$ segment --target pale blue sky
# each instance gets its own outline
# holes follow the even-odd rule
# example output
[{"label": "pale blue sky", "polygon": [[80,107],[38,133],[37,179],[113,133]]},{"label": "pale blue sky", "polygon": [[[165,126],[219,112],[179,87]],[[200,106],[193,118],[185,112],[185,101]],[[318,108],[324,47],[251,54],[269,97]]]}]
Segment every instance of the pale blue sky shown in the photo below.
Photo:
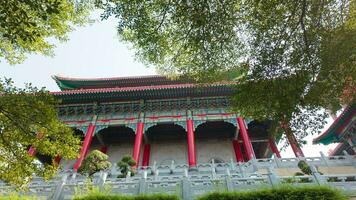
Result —
[{"label": "pale blue sky", "polygon": [[[146,75],[156,74],[154,68],[148,68],[134,59],[134,51],[129,49],[129,45],[120,42],[115,30],[116,24],[114,19],[106,21],[99,21],[89,26],[78,28],[69,35],[69,40],[65,43],[58,43],[56,48],[54,57],[47,57],[40,55],[30,55],[23,64],[11,66],[5,62],[0,62],[1,77],[5,76],[12,78],[17,86],[22,86],[29,81],[35,86],[41,87],[45,86],[49,91],[58,91],[58,88],[51,76],[54,75],[59,75],[71,77],[84,77],[89,78]],[[326,154],[330,148],[334,148],[336,145],[327,146],[321,145],[311,145],[311,141],[314,136],[307,137],[308,144],[303,149],[306,156],[318,156],[320,150]],[[283,157],[294,157],[290,147],[285,151],[281,153]],[[332,121],[329,120],[328,127]]]},{"label": "pale blue sky", "polygon": [[115,29],[116,25],[114,20],[107,20],[109,21],[98,22],[86,27],[80,27],[70,34],[70,41],[63,43],[56,43],[55,57],[48,57],[40,55],[32,55],[22,64],[11,66],[4,62],[0,62],[1,72],[1,76],[12,77],[18,86],[22,86],[24,82],[31,82],[36,86],[46,86],[49,91],[58,90],[54,81],[51,79],[51,75],[61,75],[73,77],[105,77],[120,76],[143,75],[155,74],[154,68],[148,68],[139,62],[134,60],[134,51],[128,49],[128,45],[120,42]]}]

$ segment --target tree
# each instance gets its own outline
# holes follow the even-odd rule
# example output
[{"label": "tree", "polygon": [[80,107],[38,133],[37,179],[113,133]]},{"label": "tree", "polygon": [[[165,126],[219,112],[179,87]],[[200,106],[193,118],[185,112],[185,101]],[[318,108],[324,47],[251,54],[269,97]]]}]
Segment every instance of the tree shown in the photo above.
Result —
[{"label": "tree", "polygon": [[[80,144],[80,139],[74,136],[72,129],[68,127],[58,120],[57,113],[55,107],[58,103],[56,99],[45,90],[36,88],[28,84],[23,90],[13,86],[11,80],[7,79],[5,80],[0,80],[0,171],[0,180],[19,186],[23,185],[29,182],[34,174],[48,179],[57,171],[58,167],[54,160],[56,156],[60,156],[65,159],[75,159],[78,155]],[[29,155],[28,150],[31,146],[35,149],[38,154],[45,155],[53,158],[51,163],[40,163],[37,158]]]},{"label": "tree", "polygon": [[[351,103],[355,101],[356,69],[355,65],[356,23],[356,0],[287,0],[267,1],[253,0],[231,0],[185,1],[177,0],[163,1],[159,0],[147,1],[99,0],[96,5],[104,10],[103,19],[113,16],[119,19],[118,32],[122,40],[132,44],[138,57],[147,64],[157,66],[161,73],[172,76],[186,76],[202,82],[228,80],[238,83],[237,91],[233,98],[233,108],[242,115],[256,119],[268,119],[274,121],[270,134],[277,134],[283,130],[289,138],[294,131],[300,140],[308,134],[317,133],[325,123],[326,114],[323,109],[339,110],[342,103]],[[349,98],[342,98],[346,93]]]},{"label": "tree", "polygon": [[98,150],[93,150],[93,151],[89,153],[83,161],[81,166],[78,170],[79,173],[85,175],[92,177],[95,173],[100,171],[109,169],[111,167],[111,163],[108,160],[108,155],[105,154]]},{"label": "tree", "polygon": [[125,178],[127,176],[128,172],[130,172],[132,177],[135,173],[135,169],[133,168],[136,164],[136,161],[129,155],[125,155],[122,159],[122,160],[117,163],[118,168],[119,167],[121,174],[117,177],[120,178]]},{"label": "tree", "polygon": [[25,58],[26,54],[35,53],[40,53],[46,55],[52,55],[54,46],[52,42],[54,38],[60,41],[65,41],[67,38],[67,33],[74,29],[74,25],[82,25],[88,22],[88,15],[92,5],[88,1],[76,0],[4,0],[0,5],[0,59],[5,59],[11,64],[16,64],[22,62]]}]

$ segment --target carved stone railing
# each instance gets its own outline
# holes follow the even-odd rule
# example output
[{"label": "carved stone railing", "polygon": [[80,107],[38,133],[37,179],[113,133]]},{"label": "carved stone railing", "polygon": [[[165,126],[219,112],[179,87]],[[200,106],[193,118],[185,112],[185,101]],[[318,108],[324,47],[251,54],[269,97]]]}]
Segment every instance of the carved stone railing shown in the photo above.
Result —
[{"label": "carved stone railing", "polygon": [[[157,166],[155,165],[137,169],[138,174],[132,177],[118,178],[119,173],[117,169],[113,169],[108,171],[95,174],[92,180],[94,185],[102,189],[106,187],[110,188],[111,193],[126,194],[130,195],[160,193],[176,194],[186,200],[192,199],[204,193],[212,191],[237,191],[247,189],[252,189],[262,187],[273,187],[282,184],[292,184],[296,186],[315,185],[327,185],[347,191],[348,194],[356,194],[356,157],[346,154],[342,156],[327,157],[322,154],[318,157],[293,158],[255,159],[245,163],[238,163],[234,162],[226,163],[213,163],[199,164],[195,169],[189,169],[187,165],[176,165],[173,163],[168,166]],[[85,190],[87,179],[80,175],[71,171],[62,171],[50,181],[46,182],[39,178],[35,178],[28,186],[28,191],[22,193],[49,199],[71,199],[75,193],[75,190]],[[299,170],[297,165],[300,160],[306,161],[311,167],[312,171],[312,175],[294,176],[295,170]],[[0,182],[0,195],[9,193],[15,189],[13,187]],[[318,169],[330,169],[332,173],[328,173],[320,174]],[[345,170],[345,173],[334,174],[335,169]]]}]

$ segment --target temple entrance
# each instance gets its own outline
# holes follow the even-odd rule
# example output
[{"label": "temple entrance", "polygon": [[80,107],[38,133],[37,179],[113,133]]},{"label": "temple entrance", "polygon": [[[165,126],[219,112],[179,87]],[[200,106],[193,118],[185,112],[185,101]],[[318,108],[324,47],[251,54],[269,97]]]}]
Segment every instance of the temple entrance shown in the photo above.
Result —
[{"label": "temple entrance", "polygon": [[128,127],[124,126],[111,126],[101,130],[94,136],[90,149],[90,151],[95,149],[103,151],[109,156],[109,161],[113,163],[117,163],[123,156],[128,155],[132,155],[133,148],[135,139],[135,135],[134,130]]},{"label": "temple entrance", "polygon": [[144,144],[148,142],[151,146],[150,159],[149,165],[153,165],[154,161],[156,161],[157,165],[170,165],[173,161],[177,164],[187,164],[187,151],[186,132],[184,128],[178,125],[171,123],[167,124],[160,124],[150,127],[145,133],[145,137],[147,141],[144,141]]},{"label": "temple entrance", "polygon": [[221,121],[208,121],[198,126],[195,131],[195,139],[197,160],[197,164],[202,163],[206,163],[211,162],[214,158],[214,161],[220,162],[230,162],[230,159],[234,159],[235,156],[232,144],[232,139],[235,133],[236,127],[232,124],[227,122]]}]

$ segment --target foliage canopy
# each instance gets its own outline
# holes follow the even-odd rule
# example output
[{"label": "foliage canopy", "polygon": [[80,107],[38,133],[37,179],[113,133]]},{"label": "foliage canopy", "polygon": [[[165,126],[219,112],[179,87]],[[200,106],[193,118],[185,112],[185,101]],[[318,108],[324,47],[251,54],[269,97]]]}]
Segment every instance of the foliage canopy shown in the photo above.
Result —
[{"label": "foliage canopy", "polygon": [[[57,170],[58,166],[54,159],[58,155],[65,159],[73,159],[77,157],[80,146],[80,139],[74,136],[72,129],[67,126],[58,120],[57,113],[55,109],[57,102],[52,95],[43,89],[39,89],[28,85],[23,89],[19,89],[12,85],[12,81],[8,79],[6,80],[0,80],[0,179],[15,185],[20,186],[29,182],[34,174],[49,179]],[[34,147],[38,155],[44,155],[49,157],[53,160],[48,163],[42,163],[35,157],[29,155],[28,150],[31,146]]]},{"label": "foliage canopy", "polygon": [[11,64],[21,63],[25,59],[25,55],[31,53],[40,53],[46,55],[52,55],[53,44],[54,39],[61,41],[65,41],[67,38],[67,33],[74,29],[74,25],[82,25],[88,21],[88,15],[91,8],[89,1],[65,0],[4,0],[0,5],[0,59],[5,59]]},{"label": "foliage canopy", "polygon": [[157,0],[149,1],[97,0],[96,6],[104,10],[101,18],[106,19],[111,16],[118,18],[118,32],[123,41],[131,43],[135,49],[138,57],[147,64],[157,66],[160,72],[173,77],[184,75],[202,82],[227,80],[238,82],[238,90],[233,98],[233,108],[243,116],[261,120],[269,119],[274,121],[270,134],[277,133],[281,128],[288,134],[295,132],[300,139],[309,134],[317,133],[325,123],[326,109],[336,112],[342,104],[351,104],[355,101],[356,75],[356,4],[355,0],[265,0],[225,0],[191,1],[173,0],[165,1]]}]

